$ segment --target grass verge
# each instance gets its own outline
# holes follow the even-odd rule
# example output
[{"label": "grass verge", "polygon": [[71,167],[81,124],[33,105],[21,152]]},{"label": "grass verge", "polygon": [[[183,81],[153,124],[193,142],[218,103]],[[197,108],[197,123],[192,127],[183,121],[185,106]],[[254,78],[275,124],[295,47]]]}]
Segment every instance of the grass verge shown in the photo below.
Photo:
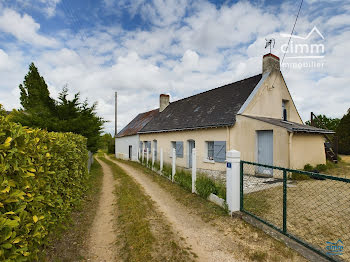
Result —
[{"label": "grass verge", "polygon": [[97,210],[94,208],[90,208],[98,205],[99,197],[102,184],[103,171],[99,163],[95,160],[91,167],[91,177],[87,191],[85,196],[72,214],[68,222],[63,226],[59,228],[49,236],[49,244],[43,251],[41,261],[81,261],[85,260],[85,254],[88,254],[87,248],[88,248],[89,231],[93,222]]},{"label": "grass verge", "polygon": [[[199,216],[205,222],[214,226],[224,235],[231,235],[233,243],[236,247],[234,253],[238,260],[259,261],[306,261],[304,258],[281,242],[269,236],[259,229],[254,227],[238,217],[230,217],[224,209],[216,205],[197,195],[190,193],[179,185],[173,183],[164,177],[136,162],[117,159],[117,161],[127,164],[141,171],[148,176],[155,182],[159,184],[165,191],[169,193],[180,203],[190,209],[190,212]],[[114,156],[110,156],[114,159],[116,159]]]},{"label": "grass verge", "polygon": [[178,239],[160,213],[156,209],[152,200],[145,194],[141,188],[131,177],[126,174],[124,170],[114,163],[104,158],[99,158],[110,166],[117,181],[117,187],[115,192],[117,200],[117,212],[118,216],[117,220],[119,240],[118,244],[120,256],[122,260],[135,262],[140,261],[192,261],[195,256],[189,249],[181,246],[181,239]]}]

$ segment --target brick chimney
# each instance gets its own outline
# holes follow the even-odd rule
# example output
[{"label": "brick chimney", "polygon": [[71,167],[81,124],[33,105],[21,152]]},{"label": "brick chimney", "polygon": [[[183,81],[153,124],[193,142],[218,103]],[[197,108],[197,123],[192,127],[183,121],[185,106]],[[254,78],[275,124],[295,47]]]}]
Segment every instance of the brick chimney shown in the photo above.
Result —
[{"label": "brick chimney", "polygon": [[270,72],[274,70],[276,70],[280,71],[280,61],[279,57],[276,56],[270,53],[269,54],[265,54],[263,57],[262,73],[264,74],[266,72]]},{"label": "brick chimney", "polygon": [[159,113],[160,112],[162,112],[170,103],[170,96],[166,94],[161,94],[160,97]]}]

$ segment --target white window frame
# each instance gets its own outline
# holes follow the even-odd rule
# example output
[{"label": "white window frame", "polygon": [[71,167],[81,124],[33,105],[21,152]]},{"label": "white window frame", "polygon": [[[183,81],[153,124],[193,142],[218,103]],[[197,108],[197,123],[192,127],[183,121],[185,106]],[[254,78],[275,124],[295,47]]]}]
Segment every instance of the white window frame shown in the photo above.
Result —
[{"label": "white window frame", "polygon": [[205,141],[205,150],[206,154],[204,160],[203,158],[203,162],[210,163],[215,163],[214,159],[214,155],[213,156],[211,160],[209,157],[209,143],[212,143],[213,145],[213,149],[212,147],[213,153],[214,154],[214,145],[214,141]]}]

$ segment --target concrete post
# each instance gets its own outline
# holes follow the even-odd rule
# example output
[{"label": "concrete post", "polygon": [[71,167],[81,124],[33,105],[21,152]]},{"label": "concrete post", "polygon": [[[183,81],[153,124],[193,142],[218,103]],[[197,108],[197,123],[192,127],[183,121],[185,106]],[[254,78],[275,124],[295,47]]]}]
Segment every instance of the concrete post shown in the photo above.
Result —
[{"label": "concrete post", "polygon": [[235,150],[231,150],[227,152],[226,160],[227,164],[226,173],[226,199],[228,206],[228,208],[231,215],[233,213],[231,212],[239,211],[240,209],[240,152]]},{"label": "concrete post", "polygon": [[152,171],[154,168],[155,156],[155,152],[154,148],[150,149],[152,150]]},{"label": "concrete post", "polygon": [[148,168],[149,156],[149,148],[146,148],[146,165]]},{"label": "concrete post", "polygon": [[142,151],[141,158],[142,164],[144,161],[144,143],[142,143],[141,150]]},{"label": "concrete post", "polygon": [[172,150],[172,182],[174,182],[174,178],[176,171],[176,150],[174,147]]},{"label": "concrete post", "polygon": [[196,149],[192,149],[192,193],[196,193]]},{"label": "concrete post", "polygon": [[162,172],[163,168],[163,148],[160,148],[160,172]]}]

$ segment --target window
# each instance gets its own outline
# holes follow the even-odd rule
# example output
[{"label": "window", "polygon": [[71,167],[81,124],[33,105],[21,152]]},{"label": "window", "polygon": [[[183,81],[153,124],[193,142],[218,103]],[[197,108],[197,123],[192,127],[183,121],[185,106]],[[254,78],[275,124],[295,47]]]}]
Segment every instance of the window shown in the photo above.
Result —
[{"label": "window", "polygon": [[207,148],[208,160],[212,160],[216,162],[225,162],[226,158],[226,141],[208,141],[207,144]]},{"label": "window", "polygon": [[151,153],[151,141],[144,141],[144,152],[147,152],[147,148],[148,148],[148,152]]},{"label": "window", "polygon": [[154,155],[155,159],[156,161],[157,159],[157,140],[153,140]]},{"label": "window", "polygon": [[[183,141],[173,141],[171,142],[172,146],[173,147],[171,148],[176,150],[176,157],[181,158],[183,158]],[[172,156],[172,153],[171,154]]]},{"label": "window", "polygon": [[282,120],[286,121],[288,120],[287,113],[287,105],[288,101],[286,100],[282,100]]},{"label": "window", "polygon": [[210,160],[214,160],[214,143],[213,141],[209,141],[208,143],[207,141],[208,151],[208,159]]}]

